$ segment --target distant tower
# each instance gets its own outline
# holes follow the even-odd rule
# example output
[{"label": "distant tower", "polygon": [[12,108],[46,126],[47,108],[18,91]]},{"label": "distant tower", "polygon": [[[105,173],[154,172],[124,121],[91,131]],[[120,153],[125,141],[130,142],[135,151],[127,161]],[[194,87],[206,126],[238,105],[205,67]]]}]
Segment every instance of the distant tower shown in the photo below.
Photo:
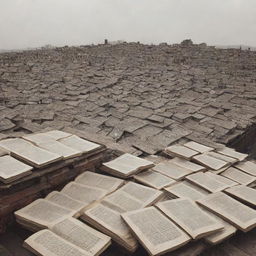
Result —
[{"label": "distant tower", "polygon": [[108,39],[105,39],[104,42],[105,45],[109,44],[108,43]]}]

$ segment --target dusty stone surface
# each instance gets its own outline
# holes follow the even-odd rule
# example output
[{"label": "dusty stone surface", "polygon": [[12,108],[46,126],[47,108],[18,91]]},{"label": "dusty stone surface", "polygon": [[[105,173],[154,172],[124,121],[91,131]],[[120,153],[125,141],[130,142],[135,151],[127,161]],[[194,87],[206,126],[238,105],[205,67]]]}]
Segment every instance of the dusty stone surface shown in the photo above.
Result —
[{"label": "dusty stone surface", "polygon": [[0,139],[11,135],[38,131],[48,127],[59,129],[70,127],[96,135],[129,147],[129,151],[138,154],[142,152],[153,154],[174,142],[185,137],[196,140],[226,143],[242,133],[255,122],[256,92],[256,52],[233,49],[217,49],[204,44],[198,45],[190,44],[170,45],[162,44],[158,46],[144,45],[137,43],[127,44],[69,47],[0,54]]}]

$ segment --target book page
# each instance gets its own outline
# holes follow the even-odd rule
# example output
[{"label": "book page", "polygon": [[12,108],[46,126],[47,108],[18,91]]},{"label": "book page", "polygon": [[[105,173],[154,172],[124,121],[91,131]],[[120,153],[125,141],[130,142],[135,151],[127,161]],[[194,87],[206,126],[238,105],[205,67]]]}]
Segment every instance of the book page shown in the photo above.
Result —
[{"label": "book page", "polygon": [[246,162],[241,162],[236,165],[235,167],[253,176],[256,176],[256,163],[249,161],[244,161]]},{"label": "book page", "polygon": [[151,169],[169,177],[176,180],[179,180],[190,174],[192,174],[194,171],[188,169],[180,166],[176,164],[171,160],[169,161],[165,161],[158,164],[154,167]]},{"label": "book page", "polygon": [[221,182],[220,182],[206,174],[202,172],[199,172],[185,177],[185,179],[205,189],[210,192],[216,192],[221,191],[229,187],[229,186]]},{"label": "book page", "polygon": [[235,234],[237,230],[235,227],[213,213],[205,208],[201,207],[201,208],[209,214],[212,218],[217,219],[215,220],[219,222],[225,227],[219,231],[216,232],[205,237],[204,238],[205,241],[213,245],[220,243]]},{"label": "book page", "polygon": [[112,173],[112,172],[115,173],[118,177],[118,172],[120,177],[126,177],[137,172],[138,171],[150,168],[154,166],[153,162],[134,156],[130,154],[127,153],[120,156],[109,162],[105,163],[103,163],[102,169],[105,171]]},{"label": "book page", "polygon": [[207,235],[215,232],[225,227],[222,224],[214,219],[200,208],[196,203],[188,199],[175,199],[159,203],[155,205],[165,214],[172,220],[185,230],[193,239],[198,239]]},{"label": "book page", "polygon": [[103,252],[106,248],[110,245],[111,241],[110,237],[107,236],[92,228],[80,221],[76,219],[72,218],[68,218],[50,227],[50,230],[59,236],[73,244],[79,247],[89,253],[96,256]]},{"label": "book page", "polygon": [[143,208],[144,204],[140,201],[123,191],[118,190],[106,197],[101,201],[102,204],[112,209],[121,213],[138,209]]},{"label": "book page", "polygon": [[23,163],[8,155],[4,155],[6,156],[0,156],[0,178],[5,179],[13,179],[16,177],[22,177],[30,174],[33,167],[30,166]]},{"label": "book page", "polygon": [[165,150],[166,153],[172,156],[176,156],[184,158],[189,160],[190,159],[194,156],[198,154],[199,154],[199,152],[191,149],[187,147],[180,145],[174,145],[167,147]]},{"label": "book page", "polygon": [[201,153],[209,152],[210,151],[214,150],[214,148],[206,146],[202,144],[196,143],[198,142],[191,141],[186,143],[185,142],[184,146],[196,151],[200,152]]},{"label": "book page", "polygon": [[228,169],[221,173],[221,175],[234,181],[239,183],[240,184],[244,185],[248,185],[256,181],[256,177],[254,176],[252,176],[240,170],[233,167],[228,168]]},{"label": "book page", "polygon": [[156,172],[151,170],[147,170],[134,176],[134,179],[137,181],[141,183],[159,190],[176,182],[176,181],[171,178],[161,174],[161,173]]},{"label": "book page", "polygon": [[61,192],[55,191],[54,191],[47,195],[47,196],[45,199],[62,207],[79,212],[80,211],[85,207],[85,204],[72,198]]},{"label": "book page", "polygon": [[136,241],[130,232],[128,227],[125,223],[121,217],[120,213],[117,212],[101,204],[98,204],[90,209],[84,212],[84,213],[81,217],[82,219],[90,224],[94,227],[106,234],[112,237],[112,239],[122,246],[124,246],[127,250],[131,251],[135,251],[138,245]]},{"label": "book page", "polygon": [[68,137],[60,139],[58,141],[65,145],[69,147],[77,150],[83,153],[87,153],[97,149],[101,147],[101,146],[97,144],[83,139],[75,135],[73,135]]},{"label": "book page", "polygon": [[205,172],[205,174],[213,178],[218,181],[227,185],[230,187],[238,185],[238,183],[221,175],[216,174],[208,171],[209,172]]},{"label": "book page", "polygon": [[231,148],[225,147],[223,148],[219,150],[218,149],[218,153],[234,158],[238,159],[238,160],[242,161],[249,155],[238,152]]},{"label": "book page", "polygon": [[42,230],[29,237],[24,243],[24,247],[36,254],[38,255],[57,256],[92,256],[92,254],[90,254],[71,243],[63,239],[55,234],[49,230]]},{"label": "book page", "polygon": [[79,175],[74,181],[83,185],[87,185],[103,189],[109,192],[109,193],[114,191],[120,187],[124,184],[124,180],[96,173],[88,171],[87,171]]},{"label": "book page", "polygon": [[182,181],[172,185],[169,187],[165,188],[165,191],[173,197],[183,198],[187,198],[195,201],[199,199],[204,197],[210,193],[196,185],[193,185],[193,184],[186,181]]},{"label": "book page", "polygon": [[198,155],[197,155],[193,157],[193,161],[194,160],[200,164],[201,164],[206,167],[214,170],[218,170],[228,165],[229,163],[227,162],[214,157],[213,157],[206,153]]},{"label": "book page", "polygon": [[73,211],[59,206],[44,199],[38,199],[27,206],[15,212],[15,214],[16,218],[20,220],[24,220],[29,223],[34,223],[42,228],[45,228],[68,217],[73,217],[76,213],[76,211]]},{"label": "book page", "polygon": [[78,201],[82,202],[86,205],[88,205],[96,201],[102,199],[106,194],[108,192],[102,189],[88,186],[79,184],[74,182],[70,182],[63,188],[61,192]]},{"label": "book page", "polygon": [[25,140],[23,139],[17,138],[15,139],[8,139],[0,141],[0,146],[8,151],[10,151],[12,155],[13,155],[19,159],[23,160],[28,163],[35,167],[42,167],[51,163],[59,160],[62,159],[62,156],[48,151],[40,148]]},{"label": "book page", "polygon": [[225,192],[241,201],[245,202],[254,207],[256,206],[256,190],[252,188],[248,187],[244,185],[240,185],[230,188],[226,189]]},{"label": "book page", "polygon": [[197,201],[199,204],[203,206],[217,214],[228,222],[229,222],[243,231],[248,231],[256,226],[256,211],[253,209],[245,205],[234,199],[222,192],[217,192]]},{"label": "book page", "polygon": [[205,170],[205,167],[194,163],[189,161],[188,160],[177,157],[176,157],[171,160],[168,162],[173,162],[175,164],[190,170],[193,172],[196,172]]},{"label": "book page", "polygon": [[143,209],[122,214],[122,216],[125,221],[129,226],[145,248],[151,255],[156,255],[165,253],[176,249],[186,244],[190,239],[188,235],[179,228],[170,220],[161,213],[160,211],[153,207],[149,207],[144,209]]},{"label": "book page", "polygon": [[142,202],[144,207],[151,205],[163,195],[163,193],[162,192],[155,189],[144,186],[133,182],[128,182],[128,183],[119,189],[120,190],[125,192],[139,201]]},{"label": "book page", "polygon": [[53,131],[44,132],[45,135],[49,136],[55,140],[57,140],[71,136],[72,134],[65,132],[57,130],[51,130]]},{"label": "book page", "polygon": [[83,152],[72,148],[65,145],[57,141],[47,142],[47,141],[45,142],[37,143],[37,146],[44,149],[49,151],[60,155],[63,156],[64,159],[67,159],[75,157],[82,155]]}]

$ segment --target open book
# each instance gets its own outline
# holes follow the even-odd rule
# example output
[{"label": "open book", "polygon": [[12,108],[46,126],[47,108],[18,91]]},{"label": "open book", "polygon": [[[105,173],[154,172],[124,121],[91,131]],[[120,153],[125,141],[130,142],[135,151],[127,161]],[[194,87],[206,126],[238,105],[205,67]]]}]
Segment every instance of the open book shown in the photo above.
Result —
[{"label": "open book", "polygon": [[215,213],[228,222],[232,223],[233,225],[237,227],[241,230],[246,232],[256,227],[256,211],[253,209],[245,205],[234,199],[222,192],[218,192],[209,195],[197,201],[199,204]]},{"label": "open book", "polygon": [[27,206],[15,212],[16,220],[19,223],[26,228],[32,231],[37,231],[46,228],[59,222],[69,217],[73,217],[77,212],[77,211],[64,208],[47,200],[43,199],[38,199]]},{"label": "open book", "polygon": [[205,170],[205,167],[202,166],[194,163],[182,158],[176,157],[171,160],[168,162],[173,162],[175,164],[192,171],[192,172],[196,172]]},{"label": "open book", "polygon": [[47,195],[47,196],[45,199],[62,207],[65,208],[69,209],[73,211],[76,211],[75,217],[79,217],[81,213],[85,207],[85,204],[82,202],[76,200],[61,192],[55,191],[54,191]]},{"label": "open book", "polygon": [[197,200],[204,197],[209,194],[209,192],[203,189],[198,186],[186,181],[180,181],[182,182],[178,182],[164,189],[171,198],[187,198],[195,201],[196,200]]},{"label": "open book", "polygon": [[239,185],[234,187],[226,189],[224,192],[228,193],[228,194],[237,199],[253,207],[255,207],[256,205],[256,190],[247,186],[241,185]]},{"label": "open book", "polygon": [[47,151],[47,150],[40,148],[29,142],[23,139],[17,138],[13,139],[8,139],[0,141],[0,147],[4,148],[6,150],[11,152],[11,155],[15,156],[17,158],[22,160],[35,167],[39,168],[44,166],[62,159],[63,158],[61,155]]},{"label": "open book", "polygon": [[30,166],[23,163],[8,155],[4,155],[6,156],[0,156],[0,181],[1,181],[6,184],[19,179],[30,174],[33,167]]},{"label": "open book", "polygon": [[172,251],[184,245],[190,241],[190,237],[183,231],[179,228],[170,220],[154,207],[150,207],[142,209],[122,214],[122,217],[131,229],[144,248],[148,251],[150,255],[161,255],[168,252]]},{"label": "open book", "polygon": [[176,181],[171,178],[164,175],[158,172],[152,171],[154,170],[148,170],[135,175],[134,178],[135,180],[141,183],[159,190],[176,182]]},{"label": "open book", "polygon": [[142,203],[143,207],[146,207],[152,205],[157,201],[163,196],[163,192],[160,191],[152,188],[147,187],[143,185],[138,184],[133,182],[129,182],[119,189],[119,191],[122,191],[129,195],[135,199]]},{"label": "open book", "polygon": [[50,227],[50,230],[43,230],[38,232],[27,239],[24,243],[24,247],[38,255],[48,256],[81,255],[98,256],[111,244],[111,238],[97,231],[78,220],[72,218],[68,218]]},{"label": "open book", "polygon": [[130,232],[129,229],[122,219],[120,213],[112,209],[101,204],[97,204],[99,205],[94,206],[90,209],[84,212],[84,214],[80,218],[85,221],[102,232],[108,235],[117,243],[128,250],[128,251],[133,252],[137,249],[138,245],[136,241]]},{"label": "open book", "polygon": [[187,199],[175,199],[167,201],[161,202],[156,205],[160,210],[183,229],[194,239],[198,239],[215,232],[220,230],[224,227],[220,222],[213,218],[199,207],[196,203],[191,200]]},{"label": "open book", "polygon": [[79,184],[79,183],[74,182],[70,182],[63,188],[61,192],[76,200],[81,202],[84,203],[85,206],[89,206],[90,204],[95,202],[103,198],[107,193],[107,191],[96,187],[93,187]]},{"label": "open book", "polygon": [[82,154],[82,151],[77,150],[67,146],[55,140],[55,139],[48,135],[44,133],[38,133],[36,134],[31,134],[23,136],[24,139],[31,142],[32,143],[39,147],[47,150],[53,153],[59,154],[59,155],[63,156],[64,159],[66,159],[78,156]]},{"label": "open book", "polygon": [[59,139],[58,141],[67,146],[74,149],[79,151],[83,153],[87,153],[92,152],[96,150],[101,147],[101,146],[97,144],[83,139],[75,135],[73,135],[71,136]]},{"label": "open book", "polygon": [[248,185],[254,183],[256,181],[256,177],[242,171],[233,167],[228,168],[228,169],[221,173],[221,175],[234,181],[240,184],[244,185]]},{"label": "open book", "polygon": [[114,177],[104,175],[88,171],[86,171],[77,177],[75,180],[76,183],[79,183],[83,185],[86,185],[98,188],[105,190],[109,193],[113,192],[124,184],[124,180],[119,179]]},{"label": "open book", "polygon": [[103,164],[101,168],[102,170],[115,176],[123,178],[127,178],[143,170],[150,168],[154,166],[153,162],[134,156],[130,154],[127,153],[120,156],[109,162]]},{"label": "open book", "polygon": [[207,212],[207,214],[208,214],[217,221],[221,223],[224,227],[224,228],[205,237],[204,236],[204,240],[208,243],[212,245],[216,245],[229,238],[236,233],[237,229],[232,225],[227,222],[210,211],[209,211],[202,207],[203,210]]},{"label": "open book", "polygon": [[210,192],[214,193],[215,192],[221,191],[229,187],[230,186],[217,180],[213,177],[208,175],[207,174],[202,172],[199,172],[188,176],[186,176],[186,180],[195,184]]},{"label": "open book", "polygon": [[172,156],[177,156],[189,160],[194,156],[195,156],[199,154],[199,152],[187,147],[180,145],[173,145],[171,146],[170,146],[165,149],[165,153]]},{"label": "open book", "polygon": [[236,165],[235,167],[251,175],[256,176],[256,163],[249,161],[244,161],[246,162],[241,162]]},{"label": "open book", "polygon": [[208,152],[214,150],[214,148],[210,147],[207,146],[193,141],[190,141],[186,143],[185,142],[184,146],[196,151],[200,153],[203,153]]},{"label": "open book", "polygon": [[191,174],[195,171],[180,166],[176,164],[171,160],[169,161],[164,161],[158,164],[154,167],[152,169],[175,180],[179,180],[190,174]]}]

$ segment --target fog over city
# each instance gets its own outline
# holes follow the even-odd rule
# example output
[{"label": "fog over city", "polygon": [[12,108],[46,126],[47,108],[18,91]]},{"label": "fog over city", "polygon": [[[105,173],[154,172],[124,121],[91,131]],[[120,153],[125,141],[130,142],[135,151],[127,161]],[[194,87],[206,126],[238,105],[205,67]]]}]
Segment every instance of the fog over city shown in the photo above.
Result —
[{"label": "fog over city", "polygon": [[187,38],[191,38],[196,43],[205,42],[210,45],[241,45],[256,46],[256,0],[250,0],[129,0],[0,0],[0,50],[17,49],[22,49],[47,45],[61,46],[68,45],[82,45],[94,43],[102,43],[106,37],[109,41],[123,40],[129,42],[133,41],[150,44],[164,42],[171,43],[178,43]]}]

